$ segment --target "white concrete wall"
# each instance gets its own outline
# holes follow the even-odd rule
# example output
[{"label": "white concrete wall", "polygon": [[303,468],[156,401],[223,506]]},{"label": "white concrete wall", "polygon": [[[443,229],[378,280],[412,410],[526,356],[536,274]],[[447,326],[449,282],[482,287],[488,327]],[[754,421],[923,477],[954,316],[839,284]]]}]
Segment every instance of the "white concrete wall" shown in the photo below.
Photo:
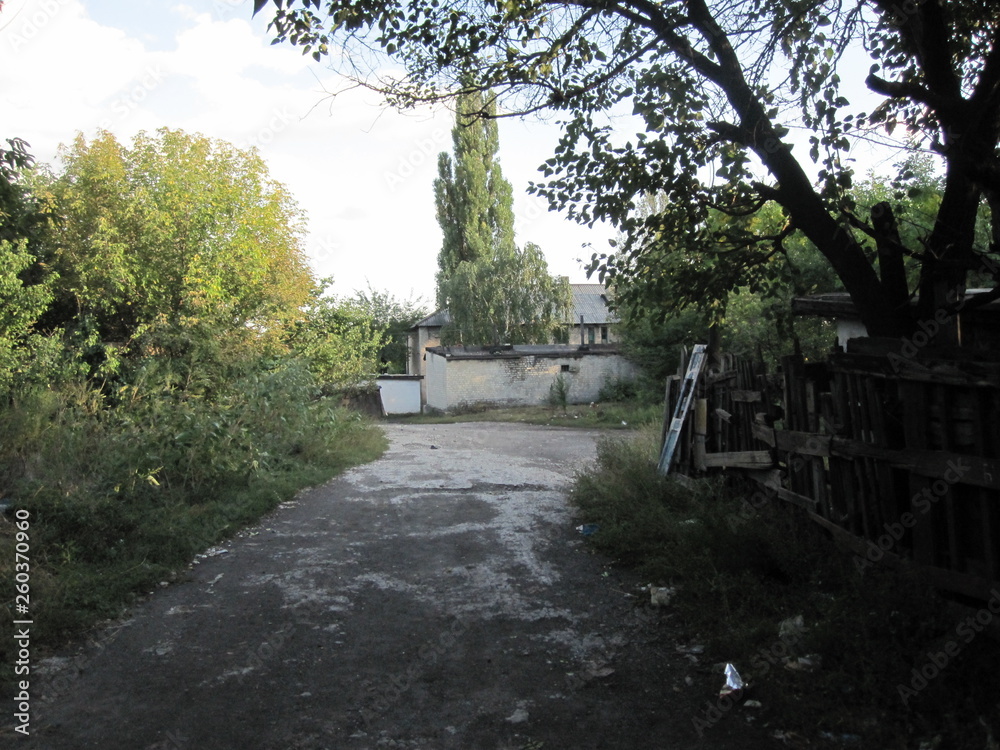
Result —
[{"label": "white concrete wall", "polygon": [[526,355],[515,357],[477,358],[454,358],[448,359],[428,351],[426,384],[427,406],[444,411],[479,404],[488,404],[508,406],[547,404],[552,385],[561,373],[569,384],[568,399],[569,403],[586,403],[597,400],[599,391],[608,380],[635,378],[636,367],[619,354],[595,354],[561,357]]},{"label": "white concrete wall", "polygon": [[428,350],[424,364],[426,374],[422,382],[424,403],[430,408],[444,411],[450,408],[448,404],[448,364],[446,358]]},{"label": "white concrete wall", "polygon": [[405,376],[382,376],[377,379],[384,411],[388,414],[413,414],[421,412],[421,378]]}]

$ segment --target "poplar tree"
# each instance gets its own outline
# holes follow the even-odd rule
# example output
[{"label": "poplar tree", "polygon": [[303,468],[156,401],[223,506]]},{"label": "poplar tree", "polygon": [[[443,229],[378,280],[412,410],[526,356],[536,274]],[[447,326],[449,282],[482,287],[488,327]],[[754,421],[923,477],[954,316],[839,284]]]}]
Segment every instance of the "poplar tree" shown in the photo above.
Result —
[{"label": "poplar tree", "polygon": [[459,96],[453,134],[454,156],[444,152],[439,155],[439,176],[434,185],[438,221],[443,231],[443,244],[438,257],[437,304],[449,310],[451,322],[442,332],[443,342],[473,345],[508,343],[548,343],[556,325],[567,318],[569,296],[568,283],[551,278],[542,250],[529,242],[521,249],[515,243],[512,189],[495,158],[500,147],[494,102],[478,91]]}]

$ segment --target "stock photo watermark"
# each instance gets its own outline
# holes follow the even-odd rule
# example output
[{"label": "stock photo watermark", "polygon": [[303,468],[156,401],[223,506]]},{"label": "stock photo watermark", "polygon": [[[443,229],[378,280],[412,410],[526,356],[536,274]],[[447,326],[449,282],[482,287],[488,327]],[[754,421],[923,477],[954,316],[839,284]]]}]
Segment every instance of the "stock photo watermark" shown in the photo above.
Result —
[{"label": "stock photo watermark", "polygon": [[31,645],[32,638],[31,629],[34,623],[30,611],[31,581],[30,512],[24,509],[19,509],[15,512],[14,583],[15,594],[14,607],[17,619],[13,621],[14,660],[15,689],[14,706],[15,732],[26,736],[30,734],[32,706],[31,676],[32,672]]},{"label": "stock photo watermark", "polygon": [[385,171],[384,176],[384,181],[390,192],[394,192],[411,177],[415,174],[418,169],[429,161],[436,162],[437,156],[449,141],[448,131],[438,127],[428,137],[418,139],[409,152],[400,158],[394,171]]},{"label": "stock photo watermark", "polygon": [[908,706],[911,700],[930,685],[955,658],[985,630],[992,625],[996,616],[1000,614],[1000,590],[996,588],[991,590],[991,597],[983,608],[958,623],[954,630],[954,637],[948,639],[939,649],[926,652],[926,662],[911,669],[909,683],[897,683],[897,693],[904,706]]},{"label": "stock photo watermark", "polygon": [[417,657],[404,670],[394,673],[385,679],[381,685],[373,686],[373,696],[361,711],[364,722],[369,725],[376,720],[412,688],[417,679],[429,669],[438,663],[455,645],[460,637],[466,633],[470,626],[465,620],[456,616],[450,626],[441,632],[437,638],[424,643],[418,650]]},{"label": "stock photo watermark", "polygon": [[913,510],[905,512],[895,522],[888,522],[883,525],[884,533],[875,540],[869,540],[864,556],[856,553],[854,563],[859,573],[863,573],[869,567],[881,561],[888,552],[905,537],[907,530],[914,528],[919,522],[920,518],[930,513],[935,504],[947,495],[951,487],[960,482],[973,467],[963,463],[961,457],[947,462],[947,468],[943,475],[911,497],[910,505]]},{"label": "stock photo watermark", "polygon": [[260,148],[272,144],[280,134],[287,130],[292,124],[303,119],[299,116],[292,114],[287,107],[276,107],[271,110],[269,118],[265,124],[241,143],[241,148]]},{"label": "stock photo watermark", "polygon": [[7,39],[13,51],[17,52],[24,47],[33,43],[52,22],[63,8],[68,4],[68,0],[38,0],[16,4],[10,2],[8,7],[4,7],[5,14],[9,14],[9,20],[5,23],[0,15],[0,31]]},{"label": "stock photo watermark", "polygon": [[[802,641],[801,618],[798,629],[793,629],[781,636],[768,646],[759,648],[750,659],[750,665],[754,679],[760,679],[777,666],[787,664],[789,659],[796,653]],[[692,726],[701,739],[706,730],[718,723],[724,716],[739,704],[742,697],[742,688],[738,691],[723,689],[715,701],[706,701],[699,714],[692,717]]]},{"label": "stock photo watermark", "polygon": [[141,77],[137,78],[135,84],[116,97],[110,106],[110,115],[100,120],[99,127],[104,130],[110,130],[114,125],[123,121],[132,115],[167,78],[161,65],[147,66]]}]

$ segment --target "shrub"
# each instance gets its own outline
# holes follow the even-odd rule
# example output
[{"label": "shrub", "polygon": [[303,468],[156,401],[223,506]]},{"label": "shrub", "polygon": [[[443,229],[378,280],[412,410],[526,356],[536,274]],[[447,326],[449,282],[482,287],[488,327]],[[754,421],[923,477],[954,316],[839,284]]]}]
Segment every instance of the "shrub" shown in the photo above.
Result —
[{"label": "shrub", "polygon": [[568,403],[570,384],[561,372],[550,386],[548,398],[548,403],[553,409],[560,408],[564,411],[567,409]]}]

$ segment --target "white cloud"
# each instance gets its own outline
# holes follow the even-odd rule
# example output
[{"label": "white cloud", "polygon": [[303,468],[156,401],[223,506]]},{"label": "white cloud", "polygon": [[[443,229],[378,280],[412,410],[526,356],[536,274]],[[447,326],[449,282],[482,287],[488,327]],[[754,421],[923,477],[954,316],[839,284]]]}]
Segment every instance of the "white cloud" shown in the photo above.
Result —
[{"label": "white cloud", "polygon": [[[412,291],[431,300],[440,233],[435,221],[432,188],[438,152],[451,149],[451,115],[444,110],[402,114],[382,109],[374,93],[346,89],[343,80],[296,49],[269,44],[259,19],[251,22],[251,4],[237,0],[194,0],[175,4],[146,28],[133,11],[132,21],[112,15],[116,27],[93,20],[101,0],[7,0],[0,17],[0,138],[23,136],[41,161],[53,161],[57,144],[70,142],[78,130],[90,135],[103,126],[125,142],[139,131],[168,126],[259,148],[275,178],[286,185],[310,217],[308,249],[318,276],[333,275],[342,294],[370,284],[403,297]],[[505,172],[514,185],[519,239],[536,241],[546,251],[553,272],[583,279],[576,262],[580,244],[599,234],[598,245],[606,235],[580,228],[541,210],[537,202],[522,194],[537,165],[550,154],[556,137],[550,127],[503,124],[501,156]]]}]

